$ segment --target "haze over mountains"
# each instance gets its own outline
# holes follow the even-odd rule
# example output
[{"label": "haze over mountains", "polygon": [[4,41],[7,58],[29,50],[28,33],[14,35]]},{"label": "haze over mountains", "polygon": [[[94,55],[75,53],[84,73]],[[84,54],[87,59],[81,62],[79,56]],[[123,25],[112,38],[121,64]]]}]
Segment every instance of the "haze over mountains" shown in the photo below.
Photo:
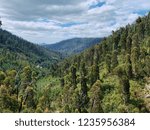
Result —
[{"label": "haze over mountains", "polygon": [[81,52],[90,47],[94,46],[95,44],[99,44],[103,38],[71,38],[73,39],[64,40],[54,44],[47,44],[41,45],[49,49],[54,51],[59,52],[65,57],[80,53]]}]

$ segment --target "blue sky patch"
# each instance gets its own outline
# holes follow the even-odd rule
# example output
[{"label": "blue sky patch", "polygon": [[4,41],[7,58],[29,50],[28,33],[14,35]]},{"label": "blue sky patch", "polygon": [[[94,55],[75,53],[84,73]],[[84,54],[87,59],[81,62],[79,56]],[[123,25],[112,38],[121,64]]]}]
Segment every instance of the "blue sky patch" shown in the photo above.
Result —
[{"label": "blue sky patch", "polygon": [[132,12],[143,16],[144,15],[146,15],[149,10],[139,10]]},{"label": "blue sky patch", "polygon": [[59,24],[60,27],[71,27],[77,25],[87,24],[84,22],[69,22],[67,23]]},{"label": "blue sky patch", "polygon": [[105,2],[98,2],[95,4],[90,5],[89,9],[97,8],[101,7],[107,3]]}]

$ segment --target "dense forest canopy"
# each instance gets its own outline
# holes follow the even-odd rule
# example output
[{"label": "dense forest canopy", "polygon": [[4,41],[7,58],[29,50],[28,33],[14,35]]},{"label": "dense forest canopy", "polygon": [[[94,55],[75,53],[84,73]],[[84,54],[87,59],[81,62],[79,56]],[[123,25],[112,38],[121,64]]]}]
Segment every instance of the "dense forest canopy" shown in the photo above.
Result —
[{"label": "dense forest canopy", "polygon": [[19,66],[24,66],[23,64],[37,65],[43,67],[47,67],[47,66],[60,60],[61,59],[61,55],[59,53],[52,51],[50,51],[38,45],[36,45],[27,41],[12,34],[7,31],[0,29],[0,64],[1,64],[0,68],[3,69],[16,68]]},{"label": "dense forest canopy", "polygon": [[[50,52],[44,49],[40,51],[39,47],[32,44],[27,43],[29,48],[24,47],[26,44],[19,44],[26,41],[14,36],[10,37],[9,33],[3,30],[0,30],[0,72],[0,112],[80,112],[78,113],[92,112],[150,112],[150,40],[150,13],[143,18],[139,17],[134,24],[122,27],[118,30],[112,32],[112,35],[104,39],[101,43],[94,46],[77,55],[68,58],[61,62],[53,64],[49,69],[49,74],[40,76],[47,64],[43,66],[40,64],[43,68],[38,68],[32,67],[37,64],[37,59],[49,58],[47,56]],[[16,66],[23,63],[24,64],[20,72]],[[8,58],[11,62],[4,63]],[[58,59],[55,53],[54,59]],[[52,58],[52,54],[50,54],[50,60]],[[26,63],[26,62],[33,63],[31,64]]]}]

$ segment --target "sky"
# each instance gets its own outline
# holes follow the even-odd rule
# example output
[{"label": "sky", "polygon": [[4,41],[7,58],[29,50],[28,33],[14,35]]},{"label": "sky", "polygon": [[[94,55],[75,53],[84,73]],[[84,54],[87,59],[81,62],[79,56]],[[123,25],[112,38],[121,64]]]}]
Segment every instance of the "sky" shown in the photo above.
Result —
[{"label": "sky", "polygon": [[150,10],[150,0],[0,0],[0,16],[3,23],[2,28],[7,30],[29,41],[40,44],[41,43],[45,43],[49,44],[57,42],[66,39],[77,37],[105,37],[111,34],[112,30],[115,30],[130,23],[130,24],[134,22],[139,16],[143,16],[147,14]]}]

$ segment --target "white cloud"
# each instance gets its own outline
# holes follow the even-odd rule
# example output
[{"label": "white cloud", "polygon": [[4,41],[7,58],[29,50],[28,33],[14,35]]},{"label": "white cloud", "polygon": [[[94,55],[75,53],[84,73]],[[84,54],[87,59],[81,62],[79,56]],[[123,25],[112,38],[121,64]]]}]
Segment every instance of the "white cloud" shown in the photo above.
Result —
[{"label": "white cloud", "polygon": [[[0,0],[0,15],[3,21],[3,28],[24,38],[28,40],[36,43],[40,43],[44,42],[49,43],[53,43],[65,39],[75,37],[101,37],[109,35],[111,31],[116,29],[129,23],[132,23],[139,16],[143,15],[150,10],[150,1],[148,0],[101,0],[42,0],[23,0],[25,1],[17,0],[12,0],[8,1],[4,0]],[[89,9],[91,5],[98,3],[99,2],[106,2],[100,7]],[[70,22],[71,26],[62,26],[69,24]],[[83,24],[71,24],[73,23],[85,23]]]}]

